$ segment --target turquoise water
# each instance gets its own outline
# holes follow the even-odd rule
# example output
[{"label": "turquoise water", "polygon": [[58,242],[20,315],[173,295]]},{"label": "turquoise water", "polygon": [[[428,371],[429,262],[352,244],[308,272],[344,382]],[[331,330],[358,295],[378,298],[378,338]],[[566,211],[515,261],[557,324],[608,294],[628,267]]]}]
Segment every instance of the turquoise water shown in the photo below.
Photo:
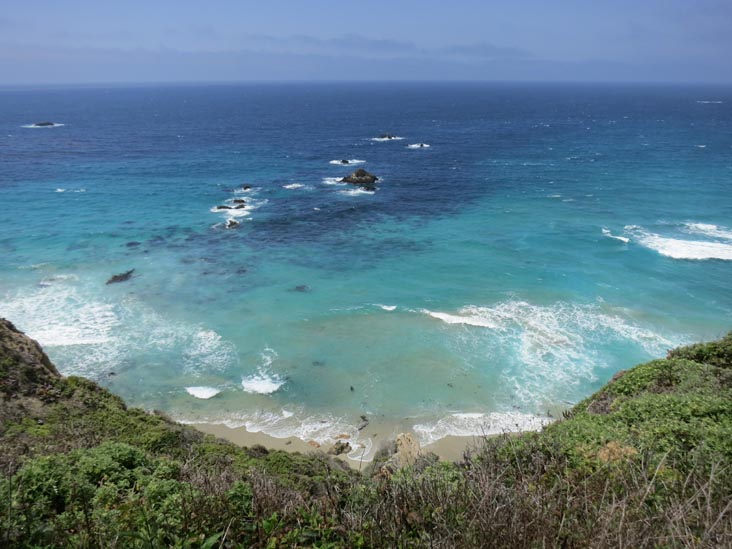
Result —
[{"label": "turquoise water", "polygon": [[[287,85],[0,91],[0,312],[41,342],[63,373],[92,377],[136,405],[164,410],[180,420],[218,422],[324,442],[345,431],[356,439],[362,413],[375,424],[413,428],[423,443],[451,434],[468,434],[539,425],[540,419],[592,393],[620,369],[662,354],[677,344],[720,336],[732,327],[732,90],[726,88],[469,85]],[[372,195],[334,182],[360,165],[381,177]],[[106,286],[108,277],[135,268],[131,281]],[[23,127],[46,118],[64,124],[50,128]],[[247,202],[242,210],[214,210],[239,198]],[[341,166],[330,162],[346,158],[366,163]],[[228,217],[241,222],[235,230],[223,228]],[[373,140],[388,131],[402,140]]]}]

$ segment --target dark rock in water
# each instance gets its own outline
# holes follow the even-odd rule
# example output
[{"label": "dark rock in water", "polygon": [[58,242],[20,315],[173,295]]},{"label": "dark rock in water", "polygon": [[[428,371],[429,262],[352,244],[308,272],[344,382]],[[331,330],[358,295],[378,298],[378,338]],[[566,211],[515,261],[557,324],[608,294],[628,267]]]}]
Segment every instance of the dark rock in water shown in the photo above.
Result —
[{"label": "dark rock in water", "polygon": [[350,164],[349,160],[343,159],[340,162],[340,163],[345,165]]},{"label": "dark rock in water", "polygon": [[33,126],[38,127],[44,127],[55,126],[55,123],[48,121],[44,121],[42,122],[38,122],[33,124]]},{"label": "dark rock in water", "polygon": [[241,267],[236,270],[236,274],[243,274],[247,273],[247,268]]},{"label": "dark rock in water", "polygon": [[396,136],[392,134],[386,133],[387,134],[382,134],[378,137],[381,139],[394,139]]},{"label": "dark rock in water", "polygon": [[237,198],[235,199],[234,199],[231,201],[235,204],[245,204],[246,202],[246,200],[245,199]]},{"label": "dark rock in water", "polygon": [[379,178],[362,168],[359,168],[351,174],[341,179],[341,182],[343,182],[362,186],[369,190],[375,190],[375,182],[379,180]]},{"label": "dark rock in water", "polygon": [[247,185],[243,185],[242,190],[247,191],[247,190],[251,190],[251,185],[245,184]]},{"label": "dark rock in water", "polygon": [[299,285],[292,289],[296,292],[306,293],[311,291],[311,287],[307,285]]},{"label": "dark rock in water", "polygon": [[125,244],[128,247],[137,247],[141,245],[141,242],[137,241],[131,241]]},{"label": "dark rock in water", "polygon": [[231,206],[223,205],[219,205],[215,208],[218,210],[229,210],[233,208]]},{"label": "dark rock in water", "polygon": [[239,222],[232,219],[228,219],[225,225],[226,230],[227,229],[232,229],[237,227],[241,224]]},{"label": "dark rock in water", "polygon": [[361,423],[357,428],[359,432],[369,425],[369,420],[367,416],[365,415],[360,415]]},{"label": "dark rock in water", "polygon": [[324,361],[314,360],[316,361],[312,361],[312,365],[318,367],[326,366]]},{"label": "dark rock in water", "polygon": [[236,209],[241,209],[246,208],[246,205],[244,204],[238,204],[238,205],[233,208]]},{"label": "dark rock in water", "polygon": [[341,440],[338,440],[334,446],[328,451],[328,454],[335,455],[340,455],[351,451],[351,447],[349,443]]},{"label": "dark rock in water", "polygon": [[129,280],[132,276],[132,275],[135,270],[136,269],[132,269],[124,273],[114,275],[105,283],[108,285],[110,284],[123,282]]},{"label": "dark rock in water", "polygon": [[356,391],[355,390],[354,386],[350,386],[350,391],[352,392]]}]

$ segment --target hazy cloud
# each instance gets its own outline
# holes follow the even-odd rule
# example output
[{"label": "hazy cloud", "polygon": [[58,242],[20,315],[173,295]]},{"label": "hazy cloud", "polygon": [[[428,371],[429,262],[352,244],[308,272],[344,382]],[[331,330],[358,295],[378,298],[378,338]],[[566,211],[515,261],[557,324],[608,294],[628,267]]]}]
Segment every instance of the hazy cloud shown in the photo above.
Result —
[{"label": "hazy cloud", "polygon": [[448,46],[439,51],[445,54],[472,58],[497,59],[501,58],[516,59],[528,58],[533,57],[533,53],[525,49],[498,46],[487,42],[482,43]]}]

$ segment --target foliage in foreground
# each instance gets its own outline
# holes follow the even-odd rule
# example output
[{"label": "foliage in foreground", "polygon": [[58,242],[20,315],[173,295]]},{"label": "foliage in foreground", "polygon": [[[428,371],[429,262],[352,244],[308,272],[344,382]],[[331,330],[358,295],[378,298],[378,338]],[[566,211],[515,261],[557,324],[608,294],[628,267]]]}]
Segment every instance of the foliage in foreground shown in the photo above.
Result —
[{"label": "foliage in foreground", "polygon": [[60,377],[42,364],[42,359],[18,352],[4,341],[0,330],[0,378],[1,414],[0,545],[11,547],[659,547],[732,547],[732,334],[717,342],[676,349],[666,358],[632,368],[566,414],[567,418],[538,433],[490,438],[458,464],[439,462],[427,455],[413,467],[393,473],[377,467],[362,476],[323,456],[270,452],[260,447],[244,449],[211,438],[159,416],[125,408],[121,400],[87,380]]}]

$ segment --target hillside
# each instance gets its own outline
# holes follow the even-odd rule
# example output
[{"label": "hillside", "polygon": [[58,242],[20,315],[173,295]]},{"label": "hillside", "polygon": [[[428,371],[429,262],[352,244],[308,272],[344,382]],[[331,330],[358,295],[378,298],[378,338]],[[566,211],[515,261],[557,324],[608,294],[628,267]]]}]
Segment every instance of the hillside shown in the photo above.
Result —
[{"label": "hillside", "polygon": [[719,341],[672,350],[668,356],[619,373],[607,386],[566,413],[565,418],[537,433],[489,438],[457,464],[437,461],[434,456],[422,456],[414,466],[398,470],[386,464],[387,452],[363,475],[330,458],[235,446],[176,423],[159,414],[127,408],[122,400],[89,380],[61,376],[40,347],[5,320],[0,321],[0,545],[8,547],[452,547],[732,547],[732,334]]}]

